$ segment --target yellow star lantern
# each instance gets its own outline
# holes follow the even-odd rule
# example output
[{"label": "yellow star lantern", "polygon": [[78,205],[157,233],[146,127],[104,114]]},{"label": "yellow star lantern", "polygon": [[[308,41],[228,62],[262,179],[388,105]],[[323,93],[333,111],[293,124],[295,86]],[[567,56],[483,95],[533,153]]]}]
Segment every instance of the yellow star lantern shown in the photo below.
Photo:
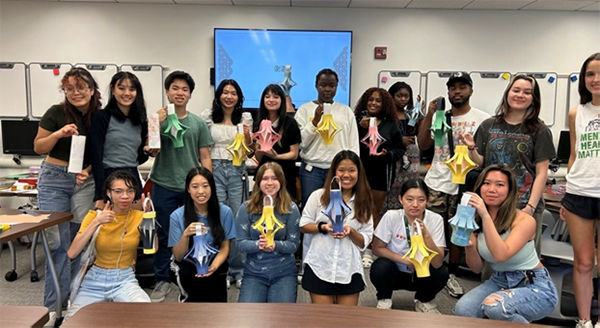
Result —
[{"label": "yellow star lantern", "polygon": [[[284,228],[284,224],[278,220],[274,214],[274,207],[273,200],[272,196],[268,195],[263,198],[263,211],[261,216],[252,226],[252,228],[260,232],[262,236],[266,238],[267,242],[267,246],[269,247],[274,245],[274,239],[276,232],[283,228]],[[269,199],[271,205],[266,205],[265,199]]]},{"label": "yellow star lantern", "polygon": [[244,132],[242,123],[240,123],[237,128],[238,130],[234,140],[232,144],[226,148],[230,152],[232,156],[232,164],[235,166],[241,166],[247,155],[250,151],[248,147],[246,146]]},{"label": "yellow star lantern", "polygon": [[334,122],[333,117],[331,113],[330,104],[323,104],[323,115],[315,131],[320,134],[323,140],[325,145],[332,145],[333,143],[334,136],[341,131],[341,128]]},{"label": "yellow star lantern", "polygon": [[431,261],[438,253],[428,248],[425,244],[422,234],[420,225],[417,223],[415,223],[416,230],[416,234],[413,234],[410,236],[411,246],[409,250],[402,258],[406,258],[408,255],[408,260],[414,265],[417,275],[417,277],[422,278],[430,276],[429,265]]},{"label": "yellow star lantern", "polygon": [[478,166],[470,159],[468,155],[468,147],[465,145],[457,145],[455,148],[455,152],[453,157],[444,162],[450,169],[452,173],[452,183],[459,184],[464,184],[465,182],[467,173]]}]

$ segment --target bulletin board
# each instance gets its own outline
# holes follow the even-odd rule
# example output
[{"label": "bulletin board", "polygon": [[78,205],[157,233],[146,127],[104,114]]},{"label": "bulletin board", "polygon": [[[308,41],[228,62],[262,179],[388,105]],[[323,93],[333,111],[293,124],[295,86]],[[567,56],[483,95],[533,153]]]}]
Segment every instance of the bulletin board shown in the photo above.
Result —
[{"label": "bulletin board", "polygon": [[533,76],[539,84],[541,96],[541,103],[542,105],[539,117],[547,126],[553,126],[555,122],[556,109],[557,81],[558,75],[554,72],[518,72],[517,74],[525,74]]},{"label": "bulletin board", "polygon": [[29,70],[30,94],[32,116],[39,118],[53,105],[64,101],[65,97],[60,87],[61,79],[65,73],[73,67],[70,63],[29,63]]},{"label": "bulletin board", "polygon": [[149,113],[153,113],[165,105],[163,81],[163,67],[160,65],[147,65],[125,64],[120,66],[120,70],[131,72],[137,76],[143,88],[144,95],[147,111]]},{"label": "bulletin board", "polygon": [[109,99],[110,95],[109,87],[112,76],[118,72],[118,66],[115,64],[104,64],[76,63],[75,66],[80,67],[86,68],[91,74],[98,85],[101,95],[101,100],[103,109],[107,103]]},{"label": "bulletin board", "polygon": [[27,90],[26,73],[26,64],[19,62],[0,62],[0,117],[23,118],[28,116]]},{"label": "bulletin board", "polygon": [[509,83],[512,76],[509,72],[504,71],[490,72],[482,72],[474,71],[469,73],[473,81],[473,95],[470,100],[471,106],[479,109],[493,116],[495,115],[497,108],[501,101],[504,92]]},{"label": "bulletin board", "polygon": [[421,95],[421,71],[413,71],[391,70],[381,70],[378,75],[378,87],[387,90],[395,83],[401,81],[406,83],[412,87],[413,93],[413,98],[415,102],[417,98],[417,95]]},{"label": "bulletin board", "polygon": [[567,105],[568,103],[567,114],[570,109],[571,109],[579,105],[580,98],[578,90],[579,84],[579,73],[572,73],[569,75],[568,86],[568,96]]}]

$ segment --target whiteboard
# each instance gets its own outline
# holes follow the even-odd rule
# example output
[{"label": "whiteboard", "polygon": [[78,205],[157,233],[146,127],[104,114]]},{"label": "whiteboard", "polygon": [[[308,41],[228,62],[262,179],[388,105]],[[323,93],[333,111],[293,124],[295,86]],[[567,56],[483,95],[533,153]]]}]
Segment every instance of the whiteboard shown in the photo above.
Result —
[{"label": "whiteboard", "polygon": [[[569,91],[567,103],[568,104],[567,113],[567,117],[568,115],[568,111],[573,108],[579,105],[580,100],[580,96],[578,91],[579,81],[579,73],[572,73],[569,75],[568,86],[568,93]],[[575,81],[572,81],[574,77]]]},{"label": "whiteboard", "polygon": [[163,67],[160,65],[147,65],[125,64],[120,67],[122,71],[133,72],[138,78],[142,86],[147,110],[148,113],[154,113],[165,105],[164,97],[163,76]]},{"label": "whiteboard", "polygon": [[[52,105],[65,101],[65,96],[61,89],[60,82],[65,73],[69,71],[72,67],[72,65],[68,63],[29,63],[29,70],[30,94],[32,116],[40,118]],[[53,70],[57,69],[57,75]]]},{"label": "whiteboard", "polygon": [[557,73],[551,72],[520,72],[515,75],[524,74],[533,76],[537,81],[540,88],[541,98],[541,108],[539,118],[548,126],[553,126],[555,122],[557,87],[557,80],[558,76]]},{"label": "whiteboard", "polygon": [[74,66],[86,68],[91,74],[98,85],[98,89],[100,90],[102,107],[105,107],[110,97],[110,93],[109,89],[112,76],[118,72],[118,66],[115,64],[98,64],[82,63],[78,63]]},{"label": "whiteboard", "polygon": [[26,66],[24,63],[14,62],[0,62],[0,117],[15,117],[24,118],[28,116],[27,97]]},{"label": "whiteboard", "polygon": [[[440,96],[445,98],[447,100],[447,95],[448,93],[446,83],[452,74],[456,73],[456,71],[429,71],[427,73],[425,94],[425,98],[428,103]],[[446,109],[449,109],[450,103],[446,102]]]},{"label": "whiteboard", "polygon": [[378,87],[383,89],[388,90],[394,83],[402,81],[410,85],[413,91],[413,98],[415,102],[417,98],[417,95],[421,95],[421,71],[413,71],[391,70],[381,70],[378,75]]},{"label": "whiteboard", "polygon": [[470,100],[471,106],[481,110],[493,116],[494,116],[503,96],[504,91],[510,82],[511,74],[507,72],[479,72],[475,71],[469,73],[473,81],[473,94]]}]

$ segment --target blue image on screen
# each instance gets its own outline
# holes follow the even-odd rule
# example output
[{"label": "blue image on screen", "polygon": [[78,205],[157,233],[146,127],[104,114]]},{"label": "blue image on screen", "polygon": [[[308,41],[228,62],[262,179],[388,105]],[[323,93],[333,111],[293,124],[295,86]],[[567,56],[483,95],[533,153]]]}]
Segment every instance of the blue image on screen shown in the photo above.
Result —
[{"label": "blue image on screen", "polygon": [[215,29],[215,89],[223,79],[235,79],[240,85],[245,96],[244,108],[258,108],[260,103],[260,97],[264,88],[271,83],[280,84],[283,80],[286,65],[291,66],[292,79],[297,83],[291,90],[292,101],[298,108],[301,104],[317,99],[317,92],[315,86],[316,75],[322,68],[331,68],[338,74],[339,80],[335,101],[348,105],[350,101],[350,76],[352,31],[309,31],[275,30],[221,29]]}]

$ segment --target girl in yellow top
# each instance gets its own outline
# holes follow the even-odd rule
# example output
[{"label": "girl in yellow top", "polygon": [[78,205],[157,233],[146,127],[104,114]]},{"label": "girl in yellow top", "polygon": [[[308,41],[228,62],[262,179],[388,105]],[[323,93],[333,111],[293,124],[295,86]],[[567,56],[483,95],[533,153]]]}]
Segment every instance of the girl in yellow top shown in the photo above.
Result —
[{"label": "girl in yellow top", "polygon": [[[78,293],[68,310],[65,321],[83,307],[93,303],[102,302],[150,302],[149,296],[139,285],[135,277],[134,270],[137,248],[140,242],[140,234],[138,229],[143,217],[142,211],[132,209],[131,205],[135,198],[137,185],[135,177],[128,171],[120,170],[110,174],[105,181],[103,193],[107,204],[99,214],[95,211],[90,211],[83,221],[80,229],[66,254],[72,259],[79,255],[98,227],[100,227],[95,246],[97,251],[96,260],[85,276]],[[142,203],[145,198],[142,194]]]}]

